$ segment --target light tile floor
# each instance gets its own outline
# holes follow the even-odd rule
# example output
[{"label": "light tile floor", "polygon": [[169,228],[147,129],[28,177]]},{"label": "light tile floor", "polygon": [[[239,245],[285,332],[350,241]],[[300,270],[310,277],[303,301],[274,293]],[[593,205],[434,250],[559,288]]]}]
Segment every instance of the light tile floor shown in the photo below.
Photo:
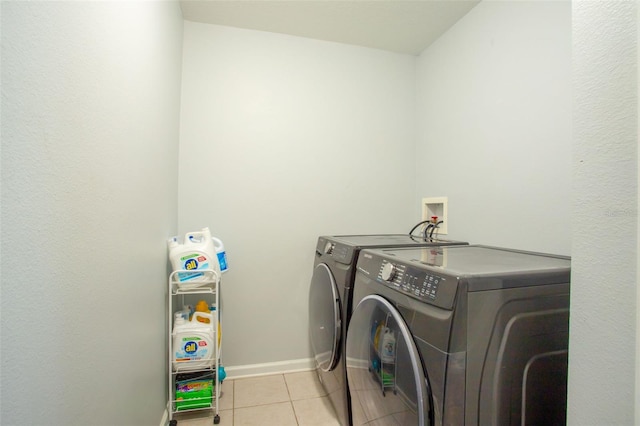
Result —
[{"label": "light tile floor", "polygon": [[[314,371],[281,374],[234,380],[224,380],[221,389],[222,395],[219,401],[220,426],[249,426],[253,425],[270,426],[339,426],[334,410],[327,396]],[[202,412],[177,415],[178,426],[205,426],[213,424],[212,415]]]}]

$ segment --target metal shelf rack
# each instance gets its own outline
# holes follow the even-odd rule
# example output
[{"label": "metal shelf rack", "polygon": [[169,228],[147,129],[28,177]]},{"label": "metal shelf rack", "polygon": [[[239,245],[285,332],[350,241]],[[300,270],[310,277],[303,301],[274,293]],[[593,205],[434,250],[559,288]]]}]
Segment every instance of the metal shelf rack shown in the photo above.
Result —
[{"label": "metal shelf rack", "polygon": [[[221,392],[220,367],[222,342],[221,337],[219,293],[220,273],[214,270],[201,270],[191,271],[179,270],[171,273],[168,282],[168,381],[169,385],[167,409],[170,426],[176,426],[178,421],[174,417],[178,414],[200,411],[213,411],[213,424],[220,424],[219,407],[218,403]],[[174,335],[174,315],[185,306],[191,303],[193,307],[197,298],[204,299],[211,308],[211,324],[213,335],[213,352],[211,362],[199,360],[174,362],[175,351],[173,339]],[[191,380],[197,379],[212,380],[213,387],[211,396],[182,399],[176,396],[178,382],[187,378]]]}]

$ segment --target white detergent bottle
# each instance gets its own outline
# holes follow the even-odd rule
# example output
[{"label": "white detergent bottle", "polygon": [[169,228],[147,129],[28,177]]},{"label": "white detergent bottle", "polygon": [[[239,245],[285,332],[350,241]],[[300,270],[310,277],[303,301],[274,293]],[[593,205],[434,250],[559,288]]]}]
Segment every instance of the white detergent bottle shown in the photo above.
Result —
[{"label": "white detergent bottle", "polygon": [[224,273],[228,270],[228,266],[226,254],[223,242],[218,238],[212,237],[213,242],[216,253],[218,260],[221,272]]},{"label": "white detergent bottle", "polygon": [[386,327],[384,329],[384,333],[381,340],[380,346],[380,357],[383,363],[393,363],[395,359],[395,347],[396,343],[395,338],[393,332],[390,328]]},{"label": "white detergent bottle", "polygon": [[186,283],[196,285],[201,284],[206,280],[212,278],[206,275],[200,270],[214,270],[219,278],[221,272],[220,267],[209,228],[205,227],[199,232],[192,232],[185,235],[183,244],[179,243],[177,237],[174,237],[168,241],[169,251],[169,255],[174,271],[190,271],[183,273],[179,273],[178,278],[180,283]]},{"label": "white detergent bottle", "polygon": [[[174,371],[182,371],[209,368],[214,364],[214,350],[215,334],[212,322],[212,315],[203,312],[195,311],[190,321],[184,319],[179,311],[175,314],[172,334],[173,344],[172,362]],[[209,321],[207,323],[198,321],[198,317]]]}]

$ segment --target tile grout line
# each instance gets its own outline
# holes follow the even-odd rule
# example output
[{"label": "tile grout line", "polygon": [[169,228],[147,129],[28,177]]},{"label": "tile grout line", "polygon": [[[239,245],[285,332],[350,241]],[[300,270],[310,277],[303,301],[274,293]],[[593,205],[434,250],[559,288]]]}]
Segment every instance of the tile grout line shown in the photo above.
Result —
[{"label": "tile grout line", "polygon": [[289,385],[286,378],[286,374],[283,374],[283,378],[289,399],[289,403],[293,412],[296,423],[296,425],[300,426],[300,422],[294,406],[291,394],[289,387]]},{"label": "tile grout line", "polygon": [[[294,415],[294,424],[298,426],[304,425],[304,416],[301,417],[301,413],[296,412],[296,404],[293,403],[300,400],[301,401],[321,400],[328,398],[328,395],[325,390],[315,395],[306,395],[302,398],[294,400],[292,394],[298,384],[298,382],[285,373],[277,374],[284,382],[287,395],[286,399],[279,402],[274,402],[262,404],[252,405],[245,407],[238,407],[235,400],[237,395],[235,381],[231,381],[234,383],[232,392],[228,395],[232,397],[232,409],[233,417],[230,423],[232,426],[236,424],[238,410],[242,410],[247,409],[278,404],[286,404],[287,400]],[[334,418],[335,414],[330,417]]]}]

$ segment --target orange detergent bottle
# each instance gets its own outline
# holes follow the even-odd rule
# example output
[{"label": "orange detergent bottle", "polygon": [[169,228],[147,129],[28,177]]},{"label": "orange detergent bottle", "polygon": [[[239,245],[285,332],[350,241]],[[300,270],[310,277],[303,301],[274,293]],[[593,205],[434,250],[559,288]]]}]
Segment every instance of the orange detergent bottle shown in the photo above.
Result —
[{"label": "orange detergent bottle", "polygon": [[[198,312],[202,312],[208,314],[211,312],[205,300],[201,300],[196,304],[195,311]],[[196,319],[200,322],[206,323],[210,323],[210,319],[209,319],[205,317],[197,317]]]},{"label": "orange detergent bottle", "polygon": [[[193,315],[196,316],[196,320],[202,323],[211,324],[211,312],[216,310],[215,306],[210,309],[205,300],[200,300],[196,305],[195,312],[201,312],[207,315],[199,316]],[[221,342],[221,326],[219,320],[217,323],[217,334],[218,346]]]}]

